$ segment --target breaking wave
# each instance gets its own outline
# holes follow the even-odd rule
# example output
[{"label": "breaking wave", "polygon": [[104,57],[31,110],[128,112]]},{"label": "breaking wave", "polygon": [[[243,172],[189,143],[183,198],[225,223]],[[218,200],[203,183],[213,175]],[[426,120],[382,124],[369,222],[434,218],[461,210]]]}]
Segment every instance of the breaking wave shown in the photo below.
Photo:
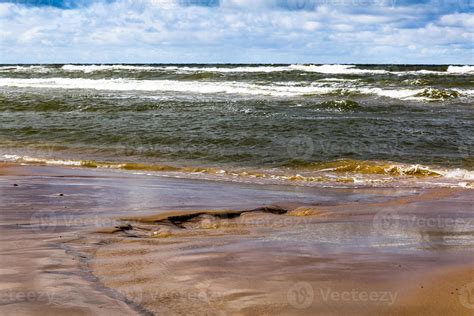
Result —
[{"label": "breaking wave", "polygon": [[452,90],[447,90],[430,88],[424,90],[418,94],[416,96],[425,98],[429,100],[436,101],[441,101],[445,100],[458,98],[460,95],[460,93],[456,91]]},{"label": "breaking wave", "polygon": [[132,65],[64,65],[61,69],[69,71],[82,71],[88,73],[97,71],[118,70],[147,71],[165,71],[188,72],[207,72],[230,73],[260,73],[283,72],[292,71],[309,72],[325,74],[388,74],[403,74],[407,73],[412,74],[438,74],[461,73],[469,73],[474,72],[474,66],[449,66],[446,71],[439,71],[424,69],[413,71],[392,71],[381,69],[362,69],[355,65],[329,64],[317,65],[293,64],[288,66],[280,65],[276,66],[270,65],[244,66],[208,66],[204,67],[198,66],[154,66]]},{"label": "breaking wave", "polygon": [[441,100],[458,97],[465,93],[471,95],[473,90],[461,90],[462,92],[431,89],[388,89],[350,84],[343,82],[335,82],[330,84],[322,82],[315,82],[306,84],[286,82],[282,83],[275,82],[271,84],[259,84],[247,82],[229,81],[209,81],[153,80],[113,79],[54,78],[28,79],[0,78],[0,86],[7,87],[19,87],[65,89],[83,89],[117,91],[175,92],[209,94],[233,94],[284,97],[324,95],[337,95],[341,96],[354,95],[374,95],[396,99],[421,99]]},{"label": "breaking wave", "polygon": [[326,101],[318,105],[324,108],[333,109],[340,111],[345,111],[354,110],[360,107],[360,106],[356,101],[348,100],[329,100],[331,101]]},{"label": "breaking wave", "polygon": [[434,67],[427,66],[427,69],[410,70],[407,66],[400,66],[394,65],[385,69],[379,69],[382,67],[363,67],[356,65],[334,64],[322,64],[324,65],[310,64],[274,65],[184,65],[166,65],[152,64],[148,65],[134,64],[99,64],[95,65],[89,64],[82,65],[74,64],[67,64],[65,65],[6,65],[0,66],[0,72],[34,72],[38,73],[59,72],[76,72],[89,73],[111,71],[152,72],[158,71],[163,72],[179,73],[202,72],[229,73],[261,73],[284,72],[299,72],[344,75],[392,74],[401,75],[407,74],[418,75],[434,75],[470,74],[474,73],[474,66],[468,65],[461,66],[457,65],[445,66],[440,68],[440,66]]},{"label": "breaking wave", "polygon": [[460,74],[467,73],[474,73],[474,66],[464,65],[466,66],[449,66],[447,70],[448,73],[462,73]]},{"label": "breaking wave", "polygon": [[[436,168],[415,164],[405,164],[381,161],[341,160],[317,163],[301,163],[293,164],[284,168],[274,168],[270,170],[250,170],[244,169],[226,170],[217,168],[186,166],[186,167],[161,164],[150,164],[126,162],[122,163],[94,161],[88,160],[68,160],[40,158],[5,154],[0,157],[0,161],[44,165],[78,167],[86,168],[126,170],[139,174],[197,178],[216,180],[228,180],[240,182],[269,183],[291,183],[301,185],[311,185],[315,184],[330,185],[360,185],[377,186],[412,179],[427,179],[423,184],[430,184],[436,186],[454,186],[470,188],[474,188],[474,172],[462,169],[448,169]],[[415,181],[408,185],[417,185]]]}]

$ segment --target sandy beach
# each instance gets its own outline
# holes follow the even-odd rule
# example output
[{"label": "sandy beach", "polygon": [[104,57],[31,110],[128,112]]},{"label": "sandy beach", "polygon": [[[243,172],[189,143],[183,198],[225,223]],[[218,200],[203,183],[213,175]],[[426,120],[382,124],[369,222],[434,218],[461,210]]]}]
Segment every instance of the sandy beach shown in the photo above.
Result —
[{"label": "sandy beach", "polygon": [[5,315],[153,315],[401,315],[471,315],[473,311],[474,208],[471,190],[456,188],[349,188],[318,188],[291,186],[257,185],[145,176],[109,170],[3,164],[0,168],[0,202],[2,231],[0,245],[2,269],[0,314]]},{"label": "sandy beach", "polygon": [[472,0],[440,1],[195,0],[0,0],[0,69],[0,316],[120,316],[124,315],[211,316],[474,316],[474,9]]}]

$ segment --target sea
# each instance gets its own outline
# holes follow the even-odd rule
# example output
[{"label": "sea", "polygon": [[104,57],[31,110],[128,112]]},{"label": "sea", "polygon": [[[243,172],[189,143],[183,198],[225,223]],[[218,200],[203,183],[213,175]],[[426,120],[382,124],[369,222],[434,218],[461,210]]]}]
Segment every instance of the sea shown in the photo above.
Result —
[{"label": "sea", "polygon": [[366,65],[320,64],[67,64],[23,65],[0,65],[0,161],[33,164],[107,169],[146,175],[271,184],[338,187],[436,187],[440,186],[474,188],[474,65]]}]

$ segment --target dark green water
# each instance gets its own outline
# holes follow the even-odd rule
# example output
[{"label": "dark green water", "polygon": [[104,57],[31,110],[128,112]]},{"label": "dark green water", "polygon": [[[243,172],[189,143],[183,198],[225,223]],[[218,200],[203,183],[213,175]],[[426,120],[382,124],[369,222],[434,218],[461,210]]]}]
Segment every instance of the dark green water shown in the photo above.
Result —
[{"label": "dark green water", "polygon": [[344,173],[393,174],[401,172],[381,172],[377,166],[422,164],[431,169],[465,170],[461,179],[471,179],[474,162],[472,154],[474,133],[474,66],[430,66],[256,65],[52,65],[0,66],[0,157],[4,160],[20,160],[26,157],[33,158],[116,163],[135,163],[130,169],[161,169],[149,166],[196,167],[243,171],[258,170],[270,174],[279,172],[292,175],[303,172],[308,176],[328,168],[341,168]]}]

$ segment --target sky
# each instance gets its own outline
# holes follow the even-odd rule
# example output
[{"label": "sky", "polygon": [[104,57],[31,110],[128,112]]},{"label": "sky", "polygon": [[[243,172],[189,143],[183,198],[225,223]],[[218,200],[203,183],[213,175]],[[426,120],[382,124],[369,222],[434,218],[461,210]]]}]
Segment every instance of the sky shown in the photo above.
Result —
[{"label": "sky", "polygon": [[474,0],[223,0],[0,0],[0,63],[318,63],[398,63],[421,64],[474,64]]}]

